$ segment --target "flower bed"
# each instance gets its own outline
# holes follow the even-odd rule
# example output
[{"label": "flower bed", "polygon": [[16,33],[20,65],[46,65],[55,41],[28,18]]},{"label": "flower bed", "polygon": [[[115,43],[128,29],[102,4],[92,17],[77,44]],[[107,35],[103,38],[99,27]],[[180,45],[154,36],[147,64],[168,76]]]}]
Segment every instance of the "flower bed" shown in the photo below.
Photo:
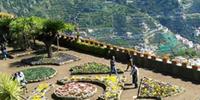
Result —
[{"label": "flower bed", "polygon": [[173,85],[169,83],[160,82],[149,78],[147,78],[146,77],[142,79],[139,91],[139,97],[156,97],[160,98],[167,97],[174,95],[178,95],[176,94],[180,93],[184,92],[184,89],[179,87],[175,85]]},{"label": "flower bed", "polygon": [[63,84],[65,84],[71,82],[75,82],[79,81],[90,82],[94,83],[94,82],[102,84],[104,84],[105,88],[105,89],[104,93],[99,96],[99,99],[106,100],[111,100],[109,99],[115,100],[119,100],[120,98],[120,96],[122,92],[125,79],[125,77],[119,79],[121,80],[118,80],[117,76],[91,76],[93,77],[89,76],[85,76],[83,77],[77,76],[73,76],[70,78],[66,78],[58,81],[58,83]]},{"label": "flower bed", "polygon": [[21,71],[24,73],[25,77],[25,78],[29,83],[32,82],[36,82],[41,81],[54,77],[56,74],[56,70],[52,68],[48,67],[39,67],[35,68],[29,68]]},{"label": "flower bed", "polygon": [[48,58],[47,55],[41,55],[34,57],[29,58],[21,60],[21,62],[26,64],[33,65],[60,65],[70,62],[74,61],[79,60],[77,57],[64,53],[60,52],[56,53],[58,52],[54,53],[52,58]]},{"label": "flower bed", "polygon": [[31,95],[31,96],[28,97],[28,100],[47,100],[47,98],[45,96],[46,92],[51,88],[54,86],[51,84],[46,83],[42,83],[38,85],[34,90]]},{"label": "flower bed", "polygon": [[72,99],[72,98],[77,100],[78,99],[80,100],[88,98],[92,96],[97,92],[97,88],[92,84],[88,83],[74,82],[70,82],[72,83],[66,83],[65,85],[58,88],[54,91],[54,94],[61,99]]},{"label": "flower bed", "polygon": [[[93,62],[92,63],[88,63],[81,66],[76,66],[71,68],[71,74],[108,74],[110,71],[110,67],[106,65]],[[118,73],[123,73],[123,71],[119,69],[117,69]]]}]

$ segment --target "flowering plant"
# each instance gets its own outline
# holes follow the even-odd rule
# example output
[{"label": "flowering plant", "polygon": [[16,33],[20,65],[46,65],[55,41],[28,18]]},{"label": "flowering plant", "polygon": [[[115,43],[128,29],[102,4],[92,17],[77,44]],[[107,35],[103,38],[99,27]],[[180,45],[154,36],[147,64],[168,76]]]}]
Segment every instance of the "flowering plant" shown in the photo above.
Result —
[{"label": "flowering plant", "polygon": [[35,89],[30,97],[28,97],[28,100],[45,100],[48,98],[45,97],[45,93],[49,90],[52,85],[53,84],[44,83],[42,83],[38,85]]},{"label": "flowering plant", "polygon": [[124,84],[123,82],[125,81],[125,77],[123,77],[119,79],[118,78],[117,76],[101,76],[101,77],[97,75],[92,77],[88,76],[81,77],[79,76],[73,76],[70,78],[66,78],[59,81],[59,83],[61,83],[65,84],[71,82],[80,81],[95,82],[101,83],[105,85],[106,88],[104,93],[99,96],[99,98],[106,99],[106,100],[109,99],[119,99],[122,91],[122,88]]},{"label": "flowering plant", "polygon": [[[109,66],[99,63],[93,62],[89,62],[91,63],[87,63],[81,66],[77,66],[73,67],[70,69],[72,74],[104,74],[109,73],[111,69],[110,68]],[[117,69],[118,73],[123,73],[123,71],[119,69]]]},{"label": "flowering plant", "polygon": [[95,86],[89,83],[73,82],[69,83],[67,83],[63,86],[56,89],[54,92],[55,95],[61,98],[66,98],[64,99],[71,98],[85,99],[87,98],[94,95],[96,93],[97,89]]},{"label": "flowering plant", "polygon": [[173,85],[169,83],[160,82],[149,78],[144,77],[141,82],[140,88],[139,91],[139,96],[142,97],[166,97],[170,96],[175,95],[184,91],[184,89],[179,87],[175,85]]}]

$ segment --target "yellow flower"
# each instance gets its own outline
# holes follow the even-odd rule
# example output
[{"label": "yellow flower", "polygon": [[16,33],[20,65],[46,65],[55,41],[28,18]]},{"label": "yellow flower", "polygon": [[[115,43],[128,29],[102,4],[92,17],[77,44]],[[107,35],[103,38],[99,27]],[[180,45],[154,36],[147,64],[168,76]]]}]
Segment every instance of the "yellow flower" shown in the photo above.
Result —
[{"label": "yellow flower", "polygon": [[49,86],[49,84],[47,83],[43,83],[39,84],[36,90],[39,92],[41,92],[43,90],[48,88]]},{"label": "yellow flower", "polygon": [[41,96],[39,95],[34,95],[31,100],[41,100]]},{"label": "yellow flower", "polygon": [[114,83],[115,82],[117,82],[117,77],[115,76],[108,76],[106,79]]}]

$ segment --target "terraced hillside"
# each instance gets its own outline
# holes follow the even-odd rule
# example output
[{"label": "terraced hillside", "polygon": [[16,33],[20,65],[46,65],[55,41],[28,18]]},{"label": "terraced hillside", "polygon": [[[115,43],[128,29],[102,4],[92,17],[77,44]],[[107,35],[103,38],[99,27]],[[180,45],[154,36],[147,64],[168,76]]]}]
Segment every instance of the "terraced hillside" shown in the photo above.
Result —
[{"label": "terraced hillside", "polygon": [[84,32],[81,32],[83,36],[93,38],[101,41],[110,43],[130,48],[143,45],[145,49],[146,48],[155,51],[159,54],[166,53],[174,54],[176,52],[180,49],[186,47],[178,41],[173,34],[179,34],[188,39],[198,43],[198,37],[195,37],[196,32],[200,25],[198,21],[200,18],[199,14],[200,9],[198,5],[200,4],[199,0],[14,0],[2,0],[0,3],[0,10],[4,12],[14,13],[18,16],[37,16],[56,19],[60,19],[69,22],[77,23]]}]

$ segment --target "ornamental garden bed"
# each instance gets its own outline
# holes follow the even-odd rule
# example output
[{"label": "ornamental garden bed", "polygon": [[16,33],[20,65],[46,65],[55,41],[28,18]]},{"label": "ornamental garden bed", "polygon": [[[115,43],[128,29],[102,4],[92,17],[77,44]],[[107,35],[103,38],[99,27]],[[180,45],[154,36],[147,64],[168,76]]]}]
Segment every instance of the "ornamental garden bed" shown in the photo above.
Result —
[{"label": "ornamental garden bed", "polygon": [[34,89],[32,93],[27,99],[28,100],[48,100],[48,99],[45,95],[47,91],[53,87],[53,85],[51,84],[46,83],[42,83],[40,84]]},{"label": "ornamental garden bed", "polygon": [[[106,65],[99,63],[93,62],[89,62],[91,63],[87,63],[83,65],[79,66],[72,67],[70,70],[72,75],[85,74],[108,74],[110,71],[110,67]],[[117,69],[117,71],[119,74],[124,72],[120,69]]]},{"label": "ornamental garden bed", "polygon": [[49,79],[55,76],[57,71],[55,69],[48,67],[39,67],[35,68],[29,68],[21,71],[24,73],[26,81],[29,83],[33,82],[37,82]]},{"label": "ornamental garden bed", "polygon": [[21,60],[21,62],[26,64],[33,65],[60,65],[70,62],[75,61],[80,59],[76,57],[65,53],[59,52],[55,52],[57,53],[53,53],[53,57],[52,58],[48,58],[46,54],[40,55],[33,57]]},{"label": "ornamental garden bed", "polygon": [[176,95],[185,91],[184,89],[178,86],[174,85],[173,85],[170,83],[166,83],[155,80],[148,78],[144,77],[141,81],[139,90],[138,91],[139,94],[138,95],[139,98],[162,98],[171,96]]},{"label": "ornamental garden bed", "polygon": [[70,82],[72,83],[67,83],[62,86],[58,87],[54,92],[54,94],[55,94],[57,98],[61,99],[70,100],[81,100],[86,99],[93,96],[97,91],[97,87],[96,87],[92,84],[88,83],[76,82]]},{"label": "ornamental garden bed", "polygon": [[59,80],[58,81],[59,84],[64,84],[72,82],[81,82],[79,81],[84,82],[82,81],[87,82],[103,84],[105,87],[104,93],[99,96],[99,100],[119,100],[122,92],[123,90],[124,83],[125,81],[125,77],[121,77],[119,81],[117,77],[118,76],[99,76],[95,75],[97,76],[83,76],[85,77],[77,76],[72,76],[71,78],[67,78]]},{"label": "ornamental garden bed", "polygon": [[45,49],[39,49],[35,50],[16,50],[8,51],[8,55],[9,54],[11,58],[21,57],[32,54],[37,53],[44,53],[45,51]]}]

